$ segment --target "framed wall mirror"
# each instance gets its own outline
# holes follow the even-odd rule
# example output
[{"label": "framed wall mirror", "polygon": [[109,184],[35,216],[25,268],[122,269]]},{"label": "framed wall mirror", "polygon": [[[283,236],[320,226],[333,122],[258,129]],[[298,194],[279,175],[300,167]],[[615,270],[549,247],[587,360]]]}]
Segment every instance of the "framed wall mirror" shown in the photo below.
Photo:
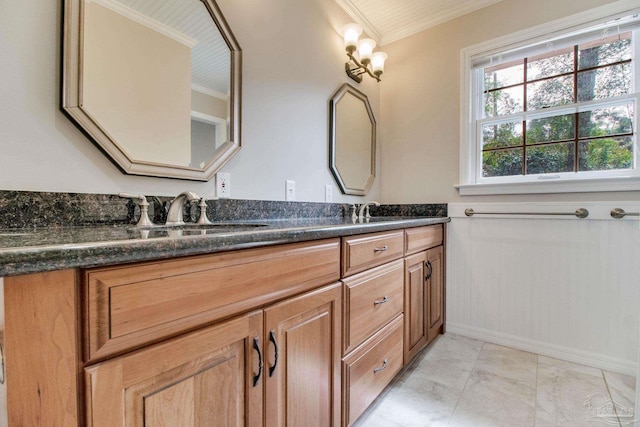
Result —
[{"label": "framed wall mirror", "polygon": [[73,122],[83,130],[124,173],[130,174],[207,181],[240,149],[241,77],[241,50],[215,0],[64,0],[63,65],[62,109]]},{"label": "framed wall mirror", "polygon": [[376,122],[370,104],[366,95],[348,84],[343,84],[330,100],[330,169],[343,193],[353,195],[366,195],[375,178],[376,150]]}]

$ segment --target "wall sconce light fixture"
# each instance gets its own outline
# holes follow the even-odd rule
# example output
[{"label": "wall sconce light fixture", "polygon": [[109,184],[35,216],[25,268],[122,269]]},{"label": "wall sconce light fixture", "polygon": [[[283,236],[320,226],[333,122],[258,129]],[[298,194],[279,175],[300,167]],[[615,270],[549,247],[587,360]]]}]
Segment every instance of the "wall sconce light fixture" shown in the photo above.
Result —
[{"label": "wall sconce light fixture", "polygon": [[[342,26],[342,34],[344,38],[345,48],[349,60],[345,65],[345,69],[348,76],[359,84],[362,80],[362,75],[366,73],[379,82],[381,81],[380,77],[384,70],[384,63],[388,56],[383,52],[373,52],[376,45],[376,41],[368,38],[358,40],[363,31],[361,26],[353,23]],[[359,59],[355,57],[356,50]]]}]

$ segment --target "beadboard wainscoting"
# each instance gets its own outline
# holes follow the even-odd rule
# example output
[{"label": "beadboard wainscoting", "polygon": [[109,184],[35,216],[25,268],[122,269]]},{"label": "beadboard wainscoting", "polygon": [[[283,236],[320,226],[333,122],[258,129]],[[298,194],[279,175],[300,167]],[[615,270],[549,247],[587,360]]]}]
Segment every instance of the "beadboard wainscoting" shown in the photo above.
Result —
[{"label": "beadboard wainscoting", "polygon": [[[640,223],[637,216],[614,219],[609,215],[612,208],[621,208],[630,213],[640,212],[640,203],[602,202],[572,203],[481,203],[449,204],[449,211],[452,221],[448,231],[447,260],[447,331],[556,358],[632,375],[637,375],[640,315]],[[573,212],[579,208],[589,209],[589,217],[538,215],[464,215],[468,207],[477,212]]]}]

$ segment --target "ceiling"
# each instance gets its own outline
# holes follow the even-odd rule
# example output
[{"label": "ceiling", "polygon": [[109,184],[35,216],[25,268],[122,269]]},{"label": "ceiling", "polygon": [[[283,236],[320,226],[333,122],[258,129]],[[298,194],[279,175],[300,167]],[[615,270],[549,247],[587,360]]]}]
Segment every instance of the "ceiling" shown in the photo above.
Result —
[{"label": "ceiling", "polygon": [[502,0],[335,0],[339,5],[361,26],[368,35],[382,45],[401,39],[447,21],[501,1]]}]

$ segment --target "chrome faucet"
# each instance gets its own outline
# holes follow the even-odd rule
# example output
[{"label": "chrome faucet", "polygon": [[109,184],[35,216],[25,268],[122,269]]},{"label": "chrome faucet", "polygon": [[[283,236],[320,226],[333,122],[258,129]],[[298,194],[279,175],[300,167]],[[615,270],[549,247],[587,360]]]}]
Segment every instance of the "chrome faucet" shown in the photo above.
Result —
[{"label": "chrome faucet", "polygon": [[371,201],[361,205],[359,211],[358,218],[361,222],[364,218],[370,218],[369,210],[369,206],[371,205],[380,206],[380,203],[375,201]]},{"label": "chrome faucet", "polygon": [[192,192],[185,191],[172,200],[168,211],[166,225],[184,225],[183,216],[183,206],[186,201],[199,201],[200,197],[196,194]]}]

